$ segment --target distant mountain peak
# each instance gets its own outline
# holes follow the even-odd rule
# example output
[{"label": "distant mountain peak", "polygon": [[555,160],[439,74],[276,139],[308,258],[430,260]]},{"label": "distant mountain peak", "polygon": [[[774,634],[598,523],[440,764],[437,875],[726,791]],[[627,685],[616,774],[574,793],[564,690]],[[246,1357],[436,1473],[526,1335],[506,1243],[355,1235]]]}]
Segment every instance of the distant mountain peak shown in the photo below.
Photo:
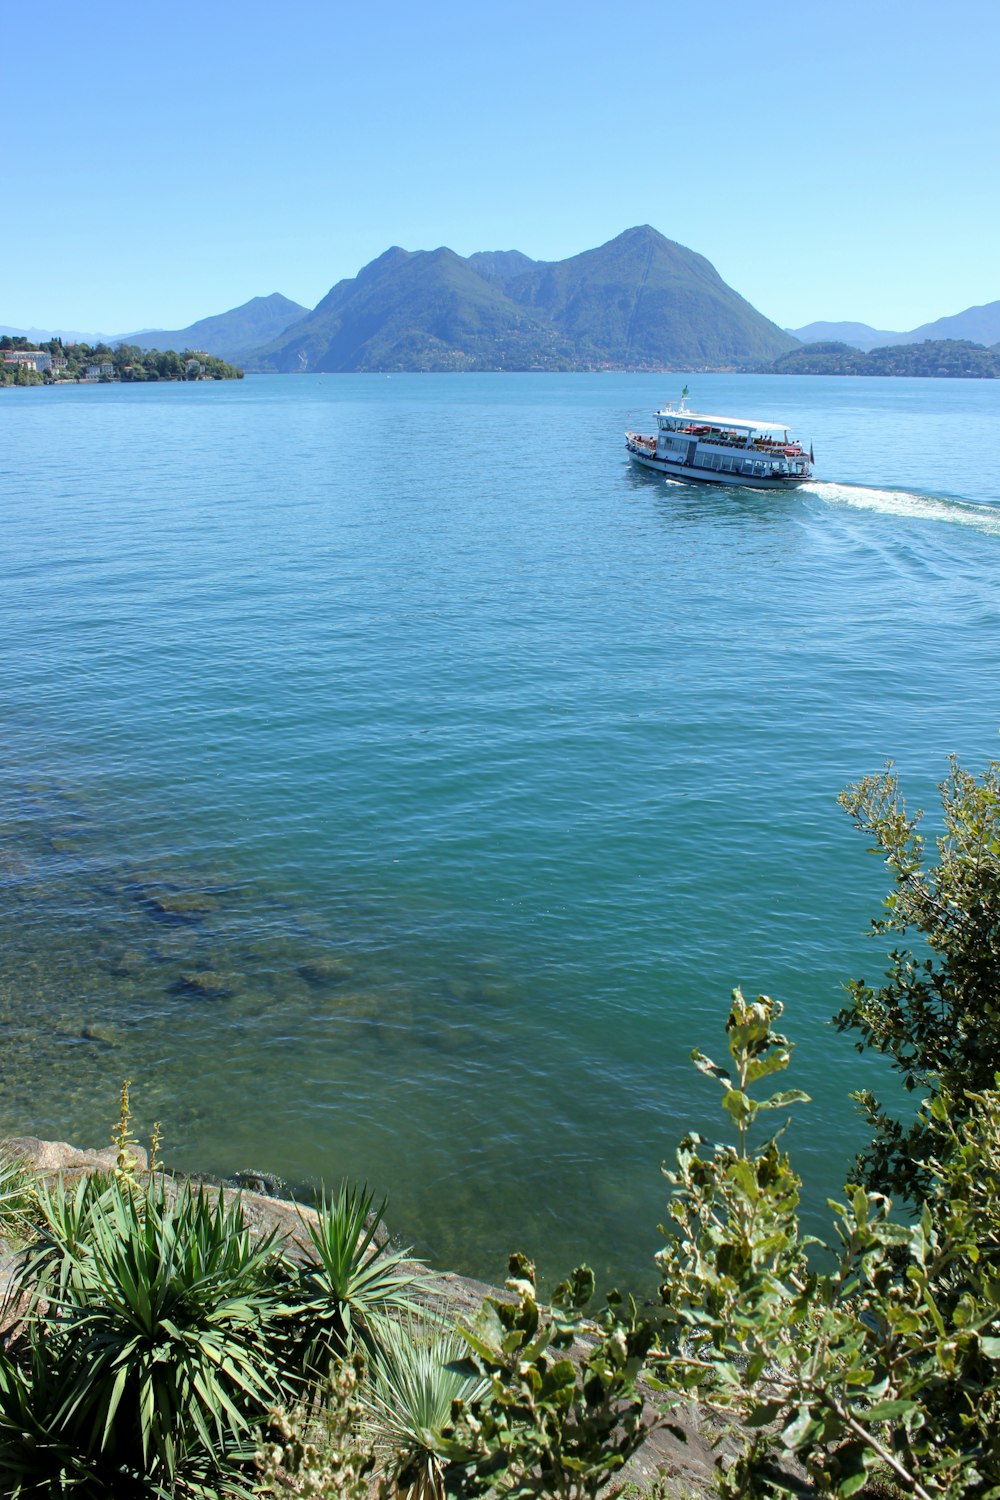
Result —
[{"label": "distant mountain peak", "polygon": [[[598,248],[602,250],[618,247],[625,247],[637,249],[662,248],[668,249],[677,244],[666,236],[648,224],[644,224],[627,229]],[[697,252],[686,251],[691,255]]]},{"label": "distant mountain peak", "polygon": [[113,338],[110,342],[134,344],[144,348],[196,348],[234,363],[242,364],[256,348],[278,336],[307,313],[309,309],[276,292],[266,296],[257,296],[228,312],[204,318],[180,330],[146,329]]},{"label": "distant mountain peak", "polygon": [[[620,241],[630,240],[651,240],[667,242],[667,237],[650,225],[644,224],[628,228],[615,238]],[[615,243],[614,239],[607,243]]]},{"label": "distant mountain peak", "polygon": [[414,252],[409,251],[397,245],[393,245],[363,267],[358,273],[358,278],[374,271],[386,268],[394,263],[411,259]]}]

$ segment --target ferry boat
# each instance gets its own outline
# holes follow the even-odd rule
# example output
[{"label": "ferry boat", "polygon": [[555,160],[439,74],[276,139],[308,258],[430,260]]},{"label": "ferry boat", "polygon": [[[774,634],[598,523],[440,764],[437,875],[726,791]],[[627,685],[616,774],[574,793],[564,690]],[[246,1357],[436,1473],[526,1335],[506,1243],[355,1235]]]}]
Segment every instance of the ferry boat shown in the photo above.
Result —
[{"label": "ferry boat", "polygon": [[812,478],[813,453],[811,445],[807,454],[799,442],[790,437],[787,425],[688,412],[686,386],[679,403],[668,403],[655,413],[657,428],[655,436],[626,431],[626,447],[632,461],[680,482],[704,482],[770,490],[793,489]]}]

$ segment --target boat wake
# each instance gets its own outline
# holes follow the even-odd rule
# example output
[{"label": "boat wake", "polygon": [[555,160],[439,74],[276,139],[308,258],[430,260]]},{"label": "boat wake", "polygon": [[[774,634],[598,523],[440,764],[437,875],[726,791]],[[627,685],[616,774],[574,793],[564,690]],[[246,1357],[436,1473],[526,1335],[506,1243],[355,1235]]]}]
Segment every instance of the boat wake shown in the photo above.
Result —
[{"label": "boat wake", "polygon": [[829,504],[875,511],[920,520],[926,520],[971,527],[989,535],[1000,535],[1000,507],[930,496],[906,490],[892,490],[828,482],[812,482],[801,487],[799,492],[812,494]]}]

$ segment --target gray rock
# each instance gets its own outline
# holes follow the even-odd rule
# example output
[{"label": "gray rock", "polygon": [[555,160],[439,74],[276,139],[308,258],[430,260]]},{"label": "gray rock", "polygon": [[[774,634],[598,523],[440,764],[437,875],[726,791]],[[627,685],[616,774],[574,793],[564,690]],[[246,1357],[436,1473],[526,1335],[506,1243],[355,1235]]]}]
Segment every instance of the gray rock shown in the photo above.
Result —
[{"label": "gray rock", "polygon": [[[67,1143],[47,1141],[31,1136],[11,1137],[6,1143],[10,1149],[23,1158],[41,1174],[48,1176],[64,1173],[75,1173],[113,1170],[117,1164],[117,1149],[113,1146],[93,1150],[81,1150]],[[142,1148],[137,1146],[130,1149],[138,1171],[147,1171],[148,1163],[147,1152]]]},{"label": "gray rock", "polygon": [[282,1179],[274,1175],[247,1169],[233,1174],[226,1180],[228,1185],[256,1194],[278,1199],[287,1198],[287,1188]]}]

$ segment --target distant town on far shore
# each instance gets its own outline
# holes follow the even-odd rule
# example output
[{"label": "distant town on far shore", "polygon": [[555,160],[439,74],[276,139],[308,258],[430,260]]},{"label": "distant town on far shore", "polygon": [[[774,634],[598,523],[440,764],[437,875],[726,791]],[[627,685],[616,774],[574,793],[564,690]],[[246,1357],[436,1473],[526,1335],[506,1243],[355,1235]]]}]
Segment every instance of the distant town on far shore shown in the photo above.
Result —
[{"label": "distant town on far shore", "polygon": [[0,338],[0,385],[19,386],[65,382],[158,381],[162,380],[241,379],[244,371],[205,351],[145,351],[137,346],[120,344],[113,348],[106,344],[64,343],[57,337],[34,346],[24,337],[5,335]]}]

